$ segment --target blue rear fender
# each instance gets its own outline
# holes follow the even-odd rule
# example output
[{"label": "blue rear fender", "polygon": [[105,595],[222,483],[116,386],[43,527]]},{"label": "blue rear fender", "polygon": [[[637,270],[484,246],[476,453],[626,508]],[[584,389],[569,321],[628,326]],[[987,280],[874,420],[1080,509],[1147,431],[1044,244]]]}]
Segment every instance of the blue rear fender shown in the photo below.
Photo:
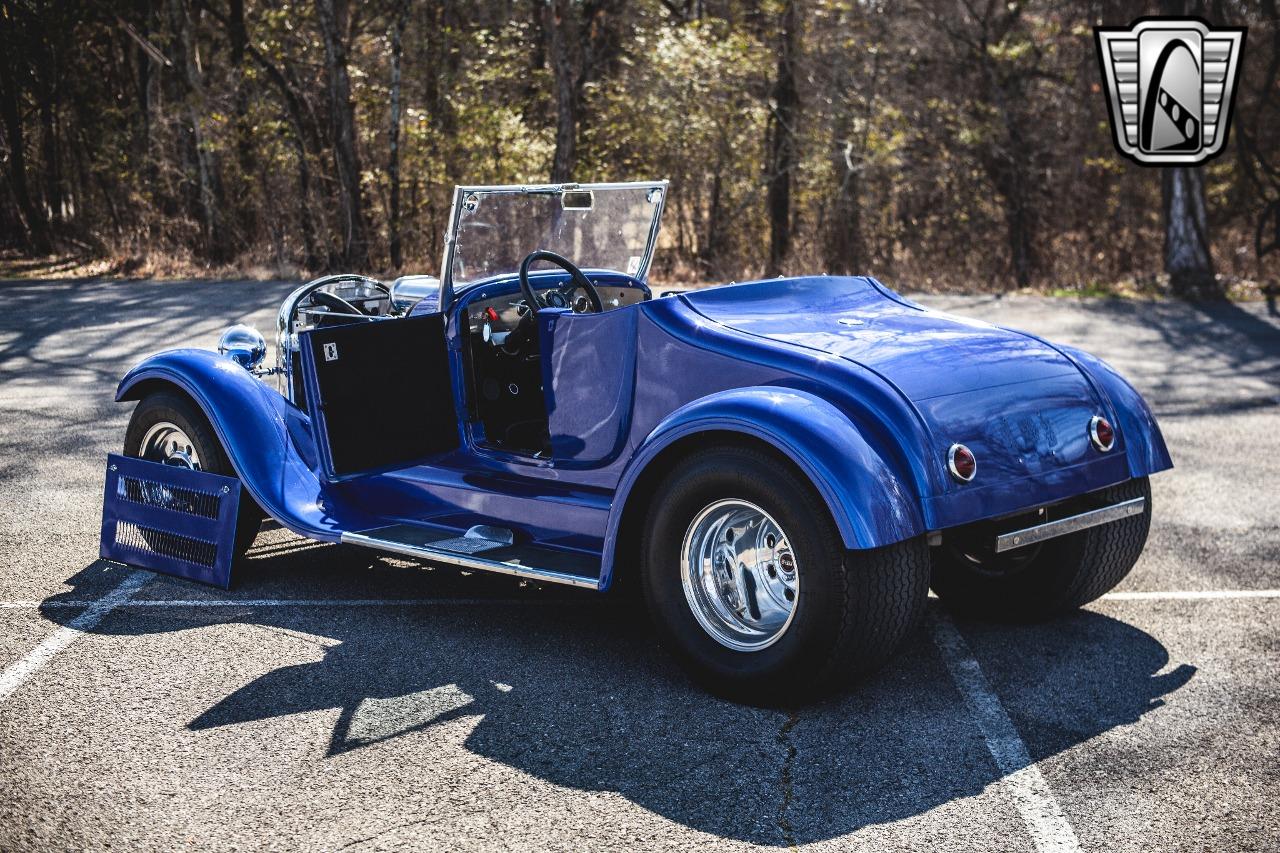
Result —
[{"label": "blue rear fender", "polygon": [[164,386],[175,387],[193,399],[206,415],[244,487],[266,513],[297,534],[325,541],[338,541],[342,531],[368,526],[367,520],[352,513],[340,500],[326,500],[325,487],[314,472],[315,448],[308,418],[273,389],[227,358],[204,349],[176,349],[152,355],[133,368],[122,380],[115,395],[118,402],[136,400]]},{"label": "blue rear fender", "polygon": [[925,529],[908,473],[897,471],[887,460],[891,455],[877,451],[846,416],[828,401],[805,391],[776,386],[753,386],[714,393],[678,408],[655,427],[632,458],[620,482],[612,505],[605,540],[603,588],[611,579],[616,544],[630,494],[645,470],[664,450],[682,440],[706,432],[731,432],[766,442],[787,456],[804,472],[824,500],[848,549],[878,548],[922,534]]},{"label": "blue rear fender", "polygon": [[1109,404],[1124,444],[1131,476],[1135,478],[1147,476],[1173,467],[1172,460],[1156,420],[1144,398],[1121,374],[1103,360],[1082,350],[1059,344],[1051,344],[1073,362],[1098,390],[1101,397]]}]

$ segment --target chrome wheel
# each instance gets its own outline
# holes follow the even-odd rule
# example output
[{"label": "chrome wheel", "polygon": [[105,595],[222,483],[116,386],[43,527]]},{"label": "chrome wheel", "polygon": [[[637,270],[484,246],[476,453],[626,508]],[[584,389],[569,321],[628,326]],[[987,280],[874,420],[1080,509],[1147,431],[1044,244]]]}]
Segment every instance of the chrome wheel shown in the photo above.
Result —
[{"label": "chrome wheel", "polygon": [[138,453],[140,458],[195,470],[203,470],[200,458],[192,441],[181,428],[170,422],[158,422],[148,429],[141,442]]},{"label": "chrome wheel", "polygon": [[733,499],[714,502],[697,514],[687,529],[681,549],[681,575],[686,601],[701,627],[720,644],[737,651],[758,651],[775,643],[785,632],[794,618],[799,591],[799,567],[785,532],[769,514],[750,502]]}]

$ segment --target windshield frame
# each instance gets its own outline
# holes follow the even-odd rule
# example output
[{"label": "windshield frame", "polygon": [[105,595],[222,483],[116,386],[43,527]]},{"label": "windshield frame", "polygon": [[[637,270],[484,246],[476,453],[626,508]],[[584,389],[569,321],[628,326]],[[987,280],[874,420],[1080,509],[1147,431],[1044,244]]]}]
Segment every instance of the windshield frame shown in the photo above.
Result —
[{"label": "windshield frame", "polygon": [[[638,269],[630,276],[645,285],[655,250],[668,192],[669,180],[580,184],[576,183],[544,184],[455,186],[453,199],[445,239],[441,270],[441,287],[440,310],[447,310],[459,294],[499,276],[514,274],[515,270],[464,283],[455,291],[453,277],[454,259],[457,235],[461,222],[460,212],[465,199],[472,194],[521,194],[558,195],[572,190],[601,191],[635,189],[659,189],[661,193],[651,220],[647,243]],[[625,270],[616,271],[625,274]]]}]

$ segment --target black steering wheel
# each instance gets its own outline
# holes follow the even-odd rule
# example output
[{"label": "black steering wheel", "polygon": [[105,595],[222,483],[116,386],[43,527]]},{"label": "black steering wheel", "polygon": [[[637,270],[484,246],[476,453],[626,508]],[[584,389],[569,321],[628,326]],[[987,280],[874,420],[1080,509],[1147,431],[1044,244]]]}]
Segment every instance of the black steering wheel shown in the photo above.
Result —
[{"label": "black steering wheel", "polygon": [[316,289],[311,295],[312,300],[335,313],[354,315],[354,321],[373,321],[373,317],[365,314],[352,304],[346,300],[333,294]]},{"label": "black steering wheel", "polygon": [[[585,294],[592,313],[602,313],[603,303],[595,286],[575,264],[559,254],[545,250],[536,250],[525,257],[519,271],[519,282],[522,295],[529,308],[530,315],[536,315],[541,308],[549,306],[533,289],[529,280],[529,268],[532,263],[541,260],[555,264],[570,274],[571,280],[557,290],[562,304],[554,307],[574,307],[569,298],[574,290],[581,289]],[[574,308],[575,313],[590,313],[585,311],[578,311]]]}]

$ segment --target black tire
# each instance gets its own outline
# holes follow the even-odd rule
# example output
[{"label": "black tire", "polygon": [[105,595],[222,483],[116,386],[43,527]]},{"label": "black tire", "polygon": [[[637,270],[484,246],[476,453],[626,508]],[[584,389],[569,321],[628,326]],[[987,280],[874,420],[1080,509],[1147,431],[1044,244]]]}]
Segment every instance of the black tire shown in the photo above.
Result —
[{"label": "black tire", "polygon": [[[750,448],[718,448],[703,452],[671,473],[657,489],[647,517],[641,551],[642,589],[660,641],[695,679],[720,696],[766,706],[790,705],[839,689],[855,677],[881,666],[921,616],[928,590],[928,548],[922,538],[868,551],[847,551],[827,507],[806,478],[781,458]],[[705,508],[725,498],[748,501],[771,515],[787,534],[801,575],[793,619],[775,643],[757,651],[740,651],[721,644],[696,620],[681,581],[680,550],[692,520]]]},{"label": "black tire", "polygon": [[[210,473],[234,477],[238,476],[203,411],[186,395],[173,391],[157,391],[145,396],[134,409],[126,433],[123,451],[126,456],[141,457],[142,441],[151,427],[162,422],[169,422],[182,429],[190,439],[201,462],[201,469]],[[265,515],[242,485],[238,511],[233,561],[238,563],[254,541]]]},{"label": "black tire", "polygon": [[932,548],[931,587],[950,608],[995,621],[1024,622],[1046,619],[1078,608],[1111,590],[1127,575],[1143,551],[1151,521],[1151,494],[1149,480],[1144,477],[1118,484],[1091,495],[1092,503],[1103,506],[1138,497],[1145,497],[1144,513],[1041,543],[1031,557],[1016,565],[984,564],[964,557],[948,546],[946,533],[942,546]]}]

